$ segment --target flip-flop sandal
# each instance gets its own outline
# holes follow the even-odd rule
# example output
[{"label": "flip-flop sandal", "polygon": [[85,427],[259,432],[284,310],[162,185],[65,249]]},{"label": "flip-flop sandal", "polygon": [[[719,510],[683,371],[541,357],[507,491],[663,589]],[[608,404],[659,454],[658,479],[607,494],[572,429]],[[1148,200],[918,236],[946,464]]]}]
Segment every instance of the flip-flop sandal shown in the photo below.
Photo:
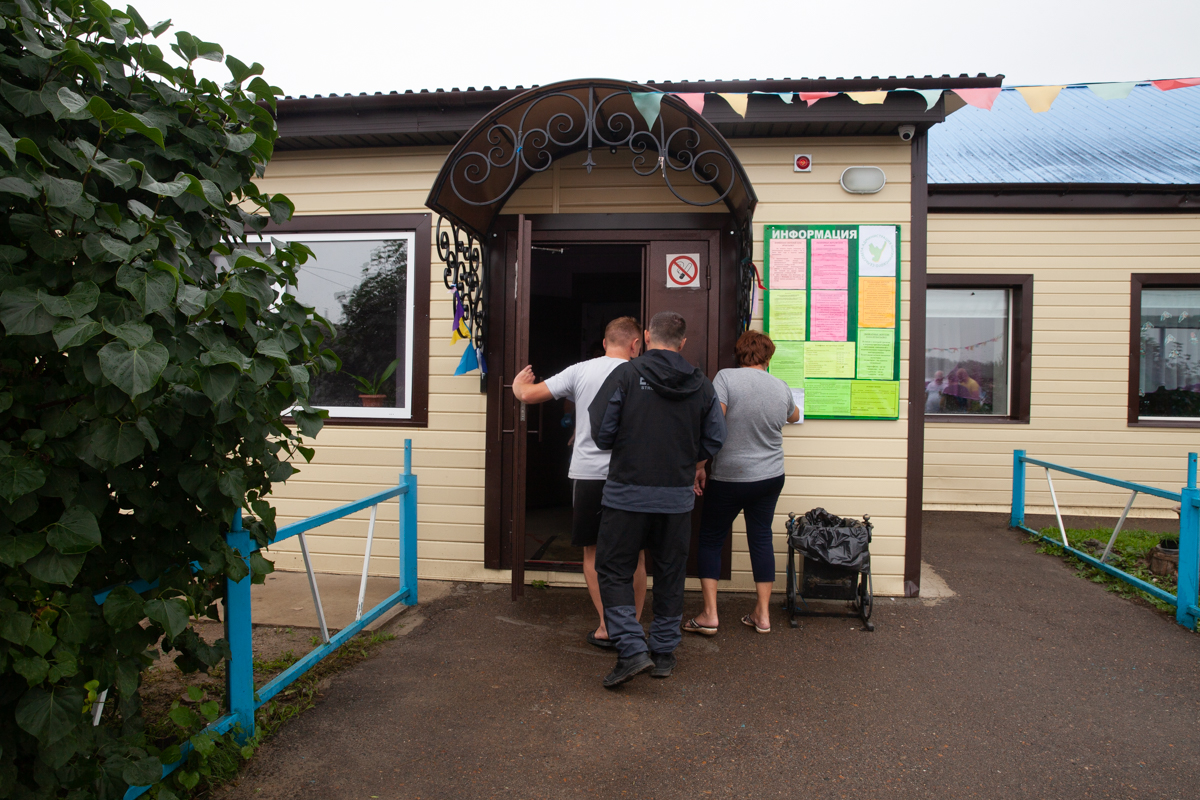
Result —
[{"label": "flip-flop sandal", "polygon": [[611,639],[601,639],[595,636],[595,631],[590,631],[587,636],[587,642],[592,645],[604,649],[615,649],[616,645]]},{"label": "flip-flop sandal", "polygon": [[693,618],[687,621],[682,627],[682,631],[707,636],[715,636],[718,632],[718,627],[710,627],[701,625]]},{"label": "flip-flop sandal", "polygon": [[771,632],[771,627],[763,628],[759,627],[750,614],[747,614],[741,618],[742,624],[755,629],[757,633],[763,634],[767,634]]}]

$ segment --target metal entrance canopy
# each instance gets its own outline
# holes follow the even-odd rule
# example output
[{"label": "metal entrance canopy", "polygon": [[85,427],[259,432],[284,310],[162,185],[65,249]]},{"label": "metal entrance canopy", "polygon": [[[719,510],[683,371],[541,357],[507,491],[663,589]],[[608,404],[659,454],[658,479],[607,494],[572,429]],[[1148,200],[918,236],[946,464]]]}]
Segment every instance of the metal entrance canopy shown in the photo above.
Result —
[{"label": "metal entrance canopy", "polygon": [[[758,199],[733,149],[718,131],[678,97],[662,94],[659,117],[649,127],[634,103],[633,93],[658,93],[653,89],[622,80],[587,79],[560,82],[532,89],[498,106],[472,127],[452,149],[435,181],[426,205],[477,239],[486,234],[508,198],[530,177],[551,167],[557,159],[586,150],[584,165],[590,173],[596,148],[630,152],[632,170],[646,178],[658,173],[669,190],[684,204],[706,207],[723,202],[740,224],[749,222]],[[710,187],[706,192],[695,191],[695,186]]]},{"label": "metal entrance canopy", "polygon": [[[628,81],[589,79],[566,81],[535,88],[505,102],[479,120],[455,145],[439,172],[425,205],[440,214],[435,240],[444,267],[443,282],[455,295],[456,314],[469,328],[481,372],[481,390],[486,391],[484,353],[487,339],[486,286],[484,271],[488,232],[506,202],[530,177],[550,168],[556,160],[586,150],[583,166],[591,173],[596,148],[629,152],[632,171],[651,180],[656,174],[674,196],[687,205],[703,207],[723,203],[732,215],[739,242],[738,316],[743,329],[749,325],[753,276],[751,220],[758,199],[737,156],[721,134],[681,99]],[[659,114],[649,125],[634,101],[634,93],[659,94]]]}]

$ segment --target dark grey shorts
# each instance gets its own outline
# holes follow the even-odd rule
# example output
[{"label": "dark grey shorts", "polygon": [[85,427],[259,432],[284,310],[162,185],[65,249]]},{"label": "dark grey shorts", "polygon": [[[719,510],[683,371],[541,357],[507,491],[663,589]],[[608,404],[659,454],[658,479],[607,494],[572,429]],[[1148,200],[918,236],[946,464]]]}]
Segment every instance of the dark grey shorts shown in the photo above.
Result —
[{"label": "dark grey shorts", "polygon": [[582,480],[576,479],[573,483],[573,515],[571,545],[577,547],[589,547],[597,544],[601,515],[601,501],[606,480]]}]

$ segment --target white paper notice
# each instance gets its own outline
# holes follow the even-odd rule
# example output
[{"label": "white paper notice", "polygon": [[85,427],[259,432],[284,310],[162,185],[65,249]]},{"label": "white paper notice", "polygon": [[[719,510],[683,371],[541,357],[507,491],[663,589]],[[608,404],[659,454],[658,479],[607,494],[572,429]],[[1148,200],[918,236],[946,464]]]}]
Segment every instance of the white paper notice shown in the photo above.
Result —
[{"label": "white paper notice", "polygon": [[791,393],[796,406],[800,413],[799,418],[795,424],[803,424],[804,420],[804,388],[792,388]]},{"label": "white paper notice", "polygon": [[892,226],[864,226],[859,226],[859,276],[882,277],[896,277],[896,228]]}]

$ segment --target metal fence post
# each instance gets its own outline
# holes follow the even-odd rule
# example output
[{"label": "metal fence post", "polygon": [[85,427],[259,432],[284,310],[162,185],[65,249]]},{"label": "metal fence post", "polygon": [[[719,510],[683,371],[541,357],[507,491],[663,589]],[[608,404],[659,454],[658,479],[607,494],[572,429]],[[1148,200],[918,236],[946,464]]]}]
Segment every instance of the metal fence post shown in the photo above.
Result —
[{"label": "metal fence post", "polygon": [[404,473],[400,477],[401,483],[407,486],[408,491],[400,497],[400,567],[401,589],[408,589],[408,596],[404,602],[409,606],[418,604],[417,555],[417,536],[418,478],[412,471],[411,464],[412,454],[411,439],[405,439]]},{"label": "metal fence post", "polygon": [[[1196,507],[1200,499],[1200,490],[1193,485],[1182,489],[1181,494],[1178,573],[1176,615],[1177,622],[1193,631],[1197,624],[1197,607],[1200,603],[1200,508]],[[1189,483],[1193,483],[1194,474],[1189,474]]]},{"label": "metal fence post", "polygon": [[[225,611],[225,631],[230,651],[226,672],[227,698],[230,712],[237,715],[240,728],[239,741],[244,742],[255,735],[255,716],[251,603],[251,579],[249,574],[240,581],[226,580]],[[250,537],[242,523],[242,511],[238,508],[226,541],[243,559],[247,559],[251,549]]]},{"label": "metal fence post", "polygon": [[1014,450],[1013,467],[1012,502],[1010,522],[1010,527],[1017,527],[1024,524],[1025,508],[1026,466],[1025,460],[1026,450]]}]

